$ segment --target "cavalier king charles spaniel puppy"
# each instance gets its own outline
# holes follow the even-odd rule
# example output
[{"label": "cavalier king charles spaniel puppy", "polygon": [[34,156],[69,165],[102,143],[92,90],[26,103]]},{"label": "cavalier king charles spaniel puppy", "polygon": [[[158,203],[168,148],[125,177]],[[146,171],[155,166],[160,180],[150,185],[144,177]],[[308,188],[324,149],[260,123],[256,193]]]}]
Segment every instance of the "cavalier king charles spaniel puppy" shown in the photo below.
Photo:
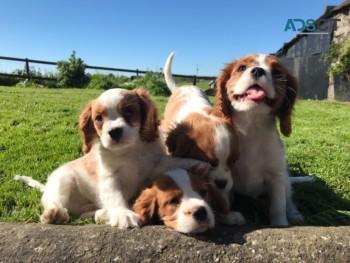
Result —
[{"label": "cavalier king charles spaniel puppy", "polygon": [[[233,166],[238,157],[238,139],[232,124],[232,118],[226,118],[222,113],[221,108],[213,108],[206,94],[196,86],[190,85],[178,87],[176,84],[171,72],[171,64],[175,53],[171,53],[166,62],[164,69],[164,74],[167,85],[172,93],[166,106],[161,127],[165,137],[169,153],[173,156],[191,158],[210,163],[212,167],[208,175],[209,183],[216,187],[229,204],[229,193],[232,187],[233,183],[231,172]],[[239,214],[235,224],[245,224],[244,217]]]},{"label": "cavalier king charles spaniel puppy", "polygon": [[203,232],[214,227],[215,223],[215,219],[214,215],[221,219],[229,216],[229,210],[226,201],[212,184],[208,183],[206,176],[210,167],[204,169],[199,167],[194,167],[189,170],[179,169],[174,169],[159,177],[153,184],[151,188],[145,189],[135,203],[134,208],[135,212],[140,215],[141,225],[146,225],[159,223],[163,223],[168,227],[182,233],[198,233]]},{"label": "cavalier king charles spaniel puppy", "polygon": [[289,136],[292,131],[291,116],[298,92],[297,78],[293,77],[276,57],[271,55],[252,54],[228,64],[222,71],[216,82],[217,90],[215,101],[216,107],[221,107],[224,115],[231,118],[238,133],[240,158],[235,162],[232,172],[234,191],[254,197],[267,191],[270,201],[269,217],[271,225],[280,226],[288,225],[287,217],[292,220],[302,220],[303,217],[291,199],[291,182],[312,181],[311,177],[290,178],[288,174],[284,147],[279,135],[275,120],[278,119],[281,133],[285,136]]},{"label": "cavalier king charles spaniel puppy", "polygon": [[139,216],[130,209],[130,204],[137,196],[141,188],[155,179],[157,175],[178,167],[187,169],[195,165],[206,167],[210,166],[194,160],[178,158],[167,156],[163,140],[159,135],[159,115],[155,104],[143,87],[131,91],[120,89],[111,89],[103,93],[96,99],[89,102],[85,107],[80,115],[79,126],[83,142],[83,148],[84,156],[61,166],[49,176],[46,184],[44,185],[29,177],[23,176],[16,176],[15,178],[24,182],[31,186],[39,188],[43,193],[42,200],[44,211],[40,217],[41,223],[66,223],[69,219],[69,214],[74,214],[83,217],[94,217],[96,221],[101,221],[121,229],[139,226]]}]

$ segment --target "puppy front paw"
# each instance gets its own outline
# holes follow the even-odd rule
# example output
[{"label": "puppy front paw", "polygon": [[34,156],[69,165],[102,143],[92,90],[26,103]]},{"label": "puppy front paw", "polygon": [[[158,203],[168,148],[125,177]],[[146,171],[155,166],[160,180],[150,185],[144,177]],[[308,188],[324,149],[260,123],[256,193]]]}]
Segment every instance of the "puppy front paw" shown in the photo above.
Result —
[{"label": "puppy front paw", "polygon": [[118,227],[120,229],[125,229],[130,228],[139,227],[140,223],[140,219],[138,215],[134,212],[129,209],[125,208],[116,208],[108,210],[109,224],[114,227]]},{"label": "puppy front paw", "polygon": [[246,220],[243,215],[239,212],[229,212],[225,218],[223,219],[223,223],[229,225],[242,225],[246,224]]},{"label": "puppy front paw", "polygon": [[40,217],[40,219],[41,223],[46,224],[60,224],[68,222],[69,218],[68,212],[66,208],[65,208],[60,204],[52,206],[51,206],[44,209],[44,211]]},{"label": "puppy front paw", "polygon": [[100,224],[108,223],[109,225],[109,219],[108,210],[106,209],[99,209],[95,211],[94,216],[95,223]]}]

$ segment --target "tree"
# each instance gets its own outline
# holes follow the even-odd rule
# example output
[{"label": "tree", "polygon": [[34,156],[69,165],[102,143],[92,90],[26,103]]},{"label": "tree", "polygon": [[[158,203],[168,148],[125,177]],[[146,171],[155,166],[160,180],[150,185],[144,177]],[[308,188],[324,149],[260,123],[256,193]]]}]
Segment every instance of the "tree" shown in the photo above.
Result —
[{"label": "tree", "polygon": [[80,58],[76,58],[76,53],[77,52],[73,51],[69,59],[69,61],[60,61],[57,63],[58,73],[57,79],[57,83],[59,87],[71,87],[80,88],[84,87],[88,84],[89,80],[85,73],[85,66],[84,61]]}]

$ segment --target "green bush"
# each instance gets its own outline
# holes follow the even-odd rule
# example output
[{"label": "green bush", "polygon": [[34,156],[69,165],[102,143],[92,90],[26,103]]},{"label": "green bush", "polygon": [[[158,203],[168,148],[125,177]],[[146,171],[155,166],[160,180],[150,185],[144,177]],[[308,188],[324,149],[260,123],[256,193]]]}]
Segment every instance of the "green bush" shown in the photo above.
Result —
[{"label": "green bush", "polygon": [[92,89],[101,89],[105,90],[118,87],[121,87],[122,84],[128,81],[128,78],[125,76],[115,76],[112,74],[107,75],[99,74],[93,74],[90,79],[90,81],[87,87],[87,88]]},{"label": "green bush", "polygon": [[129,83],[125,85],[129,85],[134,88],[142,86],[146,88],[153,96],[168,96],[172,95],[166,84],[164,80],[164,77],[162,73],[152,72],[146,72],[145,76],[137,78],[129,84]]},{"label": "green bush", "polygon": [[0,86],[13,86],[17,84],[21,79],[20,78],[12,77],[4,76],[0,76]]},{"label": "green bush", "polygon": [[36,83],[38,83],[46,87],[51,88],[58,88],[57,78],[57,74],[52,72],[46,72],[44,75],[44,77],[51,78],[54,80],[39,80],[37,81],[36,79]]},{"label": "green bush", "polygon": [[124,89],[131,90],[135,88],[139,87],[137,83],[134,81],[129,81],[131,82],[126,82],[120,85],[119,87]]},{"label": "green bush", "polygon": [[[22,82],[22,83],[26,80],[27,76],[25,69],[21,70],[22,69],[16,69],[12,71],[11,74],[16,75],[20,75],[24,77],[5,76],[0,76],[0,85],[3,86],[15,86],[19,87],[19,85],[16,85]],[[29,68],[30,72],[30,75],[33,76],[42,76],[40,71],[35,70],[34,66]]]},{"label": "green bush", "polygon": [[[24,77],[6,76],[0,76],[0,86],[11,86],[31,88],[42,87],[57,88],[57,81],[55,80],[57,77],[55,73],[51,72],[47,72],[44,74],[41,73],[40,69],[34,69],[36,68],[32,65],[29,69],[31,78],[30,82],[27,77],[27,74],[25,69],[17,69],[13,70],[11,74],[16,75],[20,75]],[[46,78],[51,78],[54,80],[44,80],[40,79],[40,77]],[[39,77],[39,78],[33,78],[35,77]]]},{"label": "green bush", "polygon": [[326,61],[331,63],[331,64],[328,70],[328,74],[331,76],[345,74],[350,81],[350,37],[349,37],[338,43],[332,43],[327,53],[326,54],[325,59]]},{"label": "green bush", "polygon": [[69,61],[59,61],[57,64],[58,72],[57,81],[57,85],[60,87],[70,87],[81,88],[85,87],[88,83],[89,79],[85,73],[85,66],[84,61],[80,58],[76,58],[76,55],[75,57],[76,52],[74,50],[69,59]]},{"label": "green bush", "polygon": [[[41,69],[37,70],[34,66],[30,66],[29,69],[29,73],[31,77],[43,77],[43,75],[40,70]],[[26,77],[27,77],[27,74],[25,69],[21,70],[22,69],[14,69],[16,70],[12,71],[12,74],[16,75],[20,75]]]},{"label": "green bush", "polygon": [[25,79],[27,80],[23,80],[19,82],[14,86],[17,88],[43,88],[44,86],[40,84],[35,83],[33,80],[29,80]]}]

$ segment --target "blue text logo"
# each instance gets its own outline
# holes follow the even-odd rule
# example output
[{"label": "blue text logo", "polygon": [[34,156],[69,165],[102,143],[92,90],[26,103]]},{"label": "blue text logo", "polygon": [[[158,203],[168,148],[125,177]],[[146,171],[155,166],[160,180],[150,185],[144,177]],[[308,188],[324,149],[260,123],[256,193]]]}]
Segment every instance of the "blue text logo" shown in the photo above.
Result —
[{"label": "blue text logo", "polygon": [[[318,20],[310,19],[305,20],[296,18],[297,19],[290,19],[292,18],[288,19],[284,29],[284,31],[289,31],[291,30],[295,32],[298,31],[300,32],[297,34],[328,34],[328,24],[326,19],[322,19]],[[331,20],[339,20],[337,19],[328,19]]]}]

